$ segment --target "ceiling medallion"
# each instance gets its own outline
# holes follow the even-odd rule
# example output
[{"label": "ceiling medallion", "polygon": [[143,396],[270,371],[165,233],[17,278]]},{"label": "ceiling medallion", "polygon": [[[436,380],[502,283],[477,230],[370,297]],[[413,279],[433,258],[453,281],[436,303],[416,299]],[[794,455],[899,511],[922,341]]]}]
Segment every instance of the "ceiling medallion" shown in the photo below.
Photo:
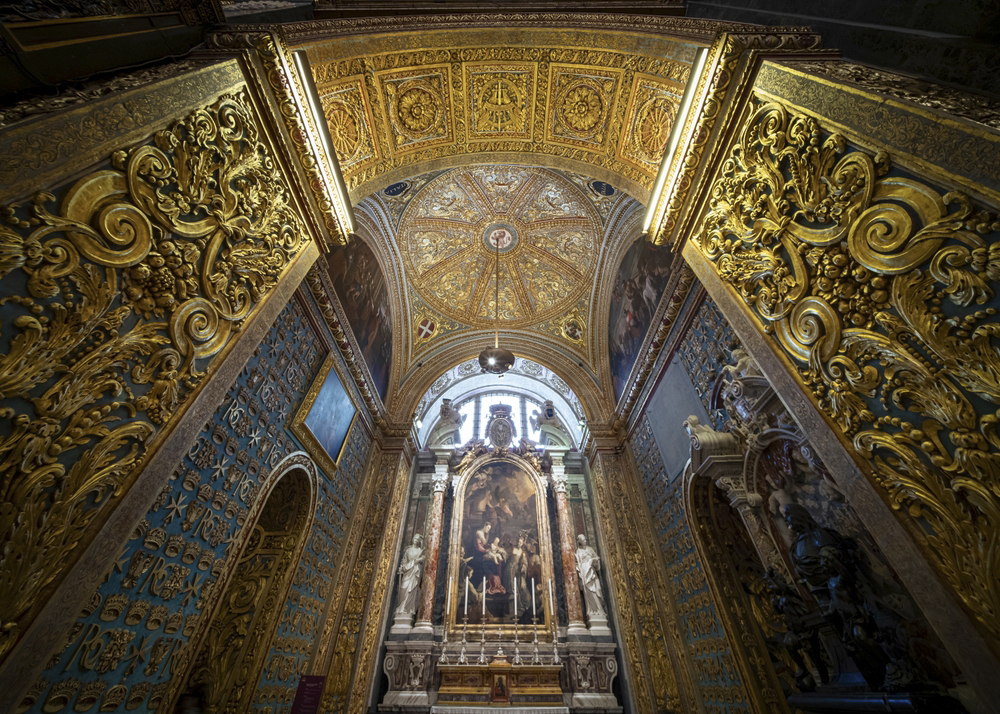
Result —
[{"label": "ceiling medallion", "polygon": [[494,346],[484,349],[479,356],[479,361],[482,371],[502,376],[506,372],[513,367],[515,360],[513,353],[508,350],[499,348],[499,315],[500,311],[499,292],[499,258],[501,249],[508,250],[516,245],[517,235],[513,228],[505,225],[494,225],[485,231],[484,238],[487,246],[492,245],[495,251],[495,339]]},{"label": "ceiling medallion", "polygon": [[502,223],[497,223],[489,226],[484,232],[483,241],[487,249],[491,252],[507,253],[517,245],[518,239],[518,234],[516,229],[508,224]]}]

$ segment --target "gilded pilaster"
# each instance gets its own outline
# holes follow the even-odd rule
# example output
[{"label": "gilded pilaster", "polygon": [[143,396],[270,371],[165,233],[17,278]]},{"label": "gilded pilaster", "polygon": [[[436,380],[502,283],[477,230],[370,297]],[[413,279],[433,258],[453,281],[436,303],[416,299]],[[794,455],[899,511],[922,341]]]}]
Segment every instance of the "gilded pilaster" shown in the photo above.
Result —
[{"label": "gilded pilaster", "polygon": [[224,63],[10,129],[0,138],[18,158],[4,170],[14,172],[6,185],[8,199],[32,193],[28,200],[3,206],[0,239],[5,257],[0,269],[5,296],[0,381],[11,428],[0,443],[0,529],[8,539],[0,563],[0,659],[0,708],[13,708],[35,677],[121,546],[165,484],[169,474],[317,254],[315,238],[300,207],[294,177],[284,173],[281,151],[235,62]]},{"label": "gilded pilaster", "polygon": [[697,705],[690,699],[692,690],[686,663],[677,656],[676,633],[669,632],[676,615],[662,609],[654,593],[666,594],[666,583],[662,564],[655,553],[648,553],[642,544],[652,540],[648,522],[639,521],[647,506],[625,483],[626,475],[619,455],[601,450],[593,462],[591,473],[599,517],[602,527],[614,601],[627,671],[627,681],[631,683],[632,706],[636,711],[683,710]]}]

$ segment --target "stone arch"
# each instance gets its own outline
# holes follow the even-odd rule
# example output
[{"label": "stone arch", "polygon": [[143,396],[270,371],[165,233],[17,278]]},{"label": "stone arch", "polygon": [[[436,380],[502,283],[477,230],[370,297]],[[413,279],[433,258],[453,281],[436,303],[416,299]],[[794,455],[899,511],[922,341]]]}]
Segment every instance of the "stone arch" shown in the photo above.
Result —
[{"label": "stone arch", "polygon": [[192,655],[185,659],[171,683],[170,693],[159,710],[160,714],[171,711],[181,693],[196,693],[205,712],[234,712],[247,710],[253,698],[281,609],[311,529],[317,502],[319,473],[315,463],[304,451],[291,453],[277,464],[266,480],[228,561],[206,621],[197,637],[190,642],[188,652]]},{"label": "stone arch", "polygon": [[724,628],[742,680],[758,684],[746,688],[755,712],[789,712],[782,685],[773,664],[762,630],[769,611],[763,608],[759,593],[746,590],[734,563],[732,548],[740,545],[722,537],[724,533],[737,531],[747,534],[740,555],[748,556],[749,564],[743,566],[764,572],[765,566],[758,553],[760,528],[755,532],[746,522],[747,518],[758,518],[753,511],[753,494],[733,489],[728,490],[729,503],[725,503],[717,483],[741,483],[744,476],[745,457],[736,438],[732,434],[720,433],[701,425],[686,423],[691,434],[691,458],[684,470],[683,493],[684,507],[692,538],[702,564],[718,617]]}]

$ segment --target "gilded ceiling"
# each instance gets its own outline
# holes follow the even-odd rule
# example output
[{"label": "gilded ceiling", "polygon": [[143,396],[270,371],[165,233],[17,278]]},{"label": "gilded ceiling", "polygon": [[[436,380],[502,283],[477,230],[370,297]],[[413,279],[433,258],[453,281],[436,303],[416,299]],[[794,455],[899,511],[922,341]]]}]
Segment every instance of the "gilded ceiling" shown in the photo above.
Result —
[{"label": "gilded ceiling", "polygon": [[[499,313],[501,325],[523,328],[566,312],[591,284],[596,252],[602,234],[599,214],[581,190],[558,174],[538,168],[507,166],[479,166],[449,171],[430,182],[408,205],[401,220],[397,238],[410,280],[420,297],[444,316],[478,328],[492,326],[496,312],[495,265],[499,265]],[[582,326],[575,323],[568,331],[577,339],[582,338]]]},{"label": "gilded ceiling", "polygon": [[600,393],[611,392],[606,335],[608,289],[621,255],[638,233],[636,218],[656,176],[698,45],[694,40],[589,29],[475,27],[411,32],[374,32],[362,36],[313,37],[297,47],[307,52],[345,182],[359,211],[360,232],[379,254],[402,313],[393,319],[393,364],[390,392],[401,394],[424,389],[410,382],[425,380],[421,367],[447,368],[476,353],[479,338],[494,325],[494,241],[500,241],[500,320],[509,344],[529,346],[526,355],[550,365],[566,365]]},{"label": "gilded ceiling", "polygon": [[658,168],[697,46],[691,43],[662,37],[633,38],[614,33],[522,29],[516,32],[479,30],[371,35],[362,43],[324,42],[306,47],[346,183],[355,201],[389,184],[425,171],[492,161],[569,169],[612,183],[645,200]]}]

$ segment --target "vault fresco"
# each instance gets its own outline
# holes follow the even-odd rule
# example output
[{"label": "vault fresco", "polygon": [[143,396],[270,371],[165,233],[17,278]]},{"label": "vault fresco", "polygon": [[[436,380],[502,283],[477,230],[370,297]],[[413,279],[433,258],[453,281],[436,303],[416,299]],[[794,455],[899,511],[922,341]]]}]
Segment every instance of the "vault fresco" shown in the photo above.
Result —
[{"label": "vault fresco", "polygon": [[577,186],[556,173],[539,168],[511,166],[479,166],[448,171],[429,182],[410,202],[403,213],[397,237],[407,271],[417,293],[430,307],[449,319],[475,326],[491,325],[496,309],[494,264],[499,246],[500,280],[499,298],[501,322],[514,322],[523,327],[566,314],[591,284],[601,232],[601,219],[591,202]]}]

